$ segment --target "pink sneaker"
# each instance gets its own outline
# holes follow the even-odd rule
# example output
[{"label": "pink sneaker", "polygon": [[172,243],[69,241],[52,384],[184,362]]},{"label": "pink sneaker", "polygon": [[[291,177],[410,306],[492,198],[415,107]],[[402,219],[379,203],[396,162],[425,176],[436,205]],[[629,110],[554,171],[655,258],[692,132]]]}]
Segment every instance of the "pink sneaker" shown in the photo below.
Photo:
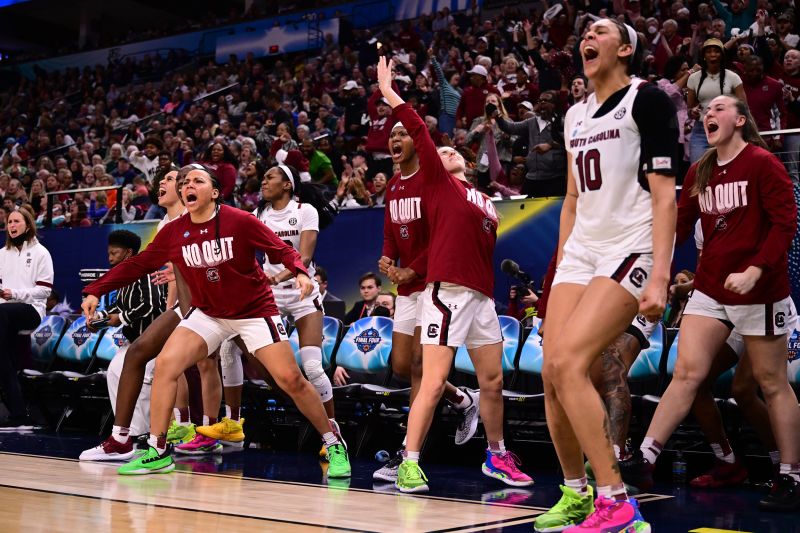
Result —
[{"label": "pink sneaker", "polygon": [[533,479],[524,473],[519,468],[521,462],[517,456],[511,452],[507,451],[500,455],[493,455],[488,449],[486,460],[482,466],[482,471],[486,476],[501,480],[508,485],[515,486],[528,486],[534,483]]},{"label": "pink sneaker", "polygon": [[197,432],[190,442],[178,445],[175,449],[176,452],[180,454],[191,455],[202,455],[222,452],[223,447],[217,440],[209,438]]},{"label": "pink sneaker", "polygon": [[635,533],[639,531],[650,531],[649,525],[641,519],[635,500],[629,501],[618,501],[600,496],[595,501],[595,511],[586,518],[581,524],[564,529],[564,533],[605,533],[609,532],[630,533]]}]

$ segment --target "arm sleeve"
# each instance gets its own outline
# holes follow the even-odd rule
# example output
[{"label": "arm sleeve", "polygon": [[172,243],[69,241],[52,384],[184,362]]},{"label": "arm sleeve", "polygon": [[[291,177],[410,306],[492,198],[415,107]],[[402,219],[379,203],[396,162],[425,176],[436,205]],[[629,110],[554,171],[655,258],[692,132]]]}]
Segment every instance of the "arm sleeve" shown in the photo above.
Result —
[{"label": "arm sleeve", "polygon": [[282,264],[296,276],[299,273],[308,274],[299,254],[293,247],[289,246],[281,240],[264,224],[259,220],[254,217],[248,216],[243,220],[246,220],[247,228],[251,237],[251,241],[257,249],[264,250],[271,264]]},{"label": "arm sleeve", "polygon": [[770,269],[780,262],[790,248],[797,226],[797,208],[793,198],[792,183],[785,168],[775,156],[770,155],[764,157],[764,173],[760,175],[758,191],[760,195],[764,213],[770,224],[769,230],[760,250],[752,260],[750,265],[766,269]]},{"label": "arm sleeve", "polygon": [[37,262],[33,281],[33,286],[29,288],[11,288],[12,297],[26,303],[31,303],[37,300],[45,300],[50,294],[52,290],[54,277],[54,270],[51,255],[42,245],[37,256]]},{"label": "arm sleeve", "polygon": [[120,308],[120,319],[124,325],[130,325],[133,321],[142,319],[152,314],[157,309],[162,307],[160,302],[162,293],[150,280],[149,275],[145,275],[137,281],[133,289],[130,308]]},{"label": "arm sleeve", "polygon": [[419,157],[419,160],[427,163],[427,169],[423,177],[438,182],[445,182],[449,180],[449,176],[442,163],[435,145],[424,122],[408,103],[404,103],[394,108],[393,112],[393,116],[400,120],[413,140],[415,149]]},{"label": "arm sleeve", "polygon": [[175,224],[169,224],[156,234],[154,239],[143,252],[120,263],[99,279],[84,288],[83,294],[99,297],[113,290],[129,285],[141,277],[157,270],[170,260],[170,242],[179,242],[173,238]]},{"label": "arm sleeve", "polygon": [[695,180],[696,165],[693,165],[689,170],[685,178],[678,202],[678,208],[676,224],[676,246],[680,245],[694,233],[695,225],[699,215],[699,209],[698,198],[692,195],[692,190]]},{"label": "arm sleeve", "polygon": [[679,154],[677,114],[675,106],[666,94],[655,86],[648,84],[640,89],[633,105],[633,117],[641,134],[641,159],[645,173],[656,173],[674,176],[679,165]]},{"label": "arm sleeve", "polygon": [[506,133],[514,135],[521,135],[528,132],[530,121],[536,118],[530,118],[519,122],[515,122],[507,120],[503,117],[498,115],[496,118],[496,124],[500,130]]}]

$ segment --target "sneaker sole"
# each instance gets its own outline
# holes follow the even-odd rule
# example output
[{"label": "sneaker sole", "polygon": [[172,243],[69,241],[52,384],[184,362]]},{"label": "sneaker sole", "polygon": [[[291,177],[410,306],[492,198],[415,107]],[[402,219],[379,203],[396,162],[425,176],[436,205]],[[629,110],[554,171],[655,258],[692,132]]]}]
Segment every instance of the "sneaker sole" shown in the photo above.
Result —
[{"label": "sneaker sole", "polygon": [[172,472],[175,468],[175,463],[173,462],[166,466],[158,469],[149,469],[143,468],[138,470],[132,471],[118,471],[119,475],[136,475],[159,474],[164,474]]},{"label": "sneaker sole", "polygon": [[397,476],[392,476],[381,474],[377,472],[374,472],[372,478],[373,476],[373,480],[389,482],[394,483],[396,483],[397,479]]},{"label": "sneaker sole", "polygon": [[344,479],[349,478],[351,477],[351,473],[349,470],[345,475],[344,473],[335,475],[331,475],[329,470],[327,476],[327,477],[331,479]]},{"label": "sneaker sole", "polygon": [[415,487],[408,488],[404,488],[399,486],[395,483],[395,487],[402,493],[415,493],[428,492],[429,488],[427,484],[422,485]]},{"label": "sneaker sole", "polygon": [[111,455],[107,454],[101,454],[90,456],[86,456],[82,453],[79,457],[79,461],[107,462],[120,461],[127,461],[133,458],[135,454],[135,450],[132,450],[131,452],[123,454],[115,454]]},{"label": "sneaker sole", "polygon": [[510,486],[521,487],[530,486],[534,484],[534,480],[526,481],[516,481],[504,476],[494,473],[490,470],[484,464],[482,467],[482,471],[484,475],[491,478],[496,479]]},{"label": "sneaker sole", "polygon": [[459,438],[458,433],[456,433],[455,442],[456,445],[462,445],[469,441],[475,434],[477,430],[477,426],[479,421],[479,412],[477,412],[470,423],[469,429],[467,433],[463,437]]},{"label": "sneaker sole", "polygon": [[236,448],[243,448],[244,446],[244,440],[240,441],[231,441],[221,440],[220,443],[221,444],[225,447]]},{"label": "sneaker sole", "polygon": [[562,532],[571,527],[575,526],[577,524],[572,524],[564,526],[557,526],[546,528],[539,529],[535,525],[533,530],[537,533],[557,533]]},{"label": "sneaker sole", "polygon": [[209,450],[186,450],[178,448],[175,448],[175,452],[182,455],[208,455],[216,453],[220,453],[222,450],[222,445],[217,445],[219,446]]}]

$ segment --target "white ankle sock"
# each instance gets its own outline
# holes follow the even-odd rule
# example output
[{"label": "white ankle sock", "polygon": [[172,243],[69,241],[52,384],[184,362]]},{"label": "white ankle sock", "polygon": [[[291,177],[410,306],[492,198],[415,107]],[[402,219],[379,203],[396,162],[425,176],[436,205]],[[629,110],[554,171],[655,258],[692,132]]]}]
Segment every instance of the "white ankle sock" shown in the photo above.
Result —
[{"label": "white ankle sock", "polygon": [[654,439],[650,437],[645,437],[642,442],[640,449],[645,460],[647,460],[651,465],[656,463],[657,459],[661,452],[664,447]]},{"label": "white ankle sock", "polygon": [[586,476],[578,479],[564,479],[564,486],[565,486],[574,490],[581,496],[586,496],[588,493],[588,480]]},{"label": "white ankle sock", "polygon": [[149,446],[151,446],[157,450],[159,454],[163,454],[166,450],[166,446],[160,447],[158,445],[158,438],[160,438],[156,435],[150,434],[150,435],[147,442]]},{"label": "white ankle sock", "polygon": [[419,463],[420,453],[419,451],[414,452],[410,451],[406,451],[404,454],[404,459],[409,461]]},{"label": "white ankle sock", "polygon": [[338,437],[332,432],[330,431],[323,434],[322,438],[326,447],[327,448],[331,448],[330,447],[340,443]]},{"label": "white ankle sock", "polygon": [[115,425],[112,430],[112,437],[118,442],[122,444],[126,443],[129,438],[129,428]]}]

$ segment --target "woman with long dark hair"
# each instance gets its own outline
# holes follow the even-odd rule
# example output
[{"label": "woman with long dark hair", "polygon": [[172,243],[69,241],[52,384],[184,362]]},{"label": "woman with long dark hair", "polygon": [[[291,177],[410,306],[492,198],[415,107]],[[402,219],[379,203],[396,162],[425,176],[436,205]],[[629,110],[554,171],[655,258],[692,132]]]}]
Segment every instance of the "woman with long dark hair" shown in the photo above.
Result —
[{"label": "woman with long dark hair", "polygon": [[0,251],[0,322],[0,371],[0,385],[5,395],[5,402],[10,414],[7,420],[0,423],[1,429],[28,429],[32,427],[28,417],[13,358],[15,352],[7,347],[16,344],[16,337],[21,330],[31,330],[36,328],[45,314],[46,301],[53,287],[54,270],[51,257],[47,249],[38,242],[35,220],[27,210],[21,209],[11,213],[7,220],[5,245]]},{"label": "woman with long dark hair", "polygon": [[233,195],[236,183],[238,161],[227,145],[220,142],[212,142],[206,150],[200,160],[201,163],[213,171],[219,181],[221,188],[221,201],[227,205],[234,205],[234,199]]}]

